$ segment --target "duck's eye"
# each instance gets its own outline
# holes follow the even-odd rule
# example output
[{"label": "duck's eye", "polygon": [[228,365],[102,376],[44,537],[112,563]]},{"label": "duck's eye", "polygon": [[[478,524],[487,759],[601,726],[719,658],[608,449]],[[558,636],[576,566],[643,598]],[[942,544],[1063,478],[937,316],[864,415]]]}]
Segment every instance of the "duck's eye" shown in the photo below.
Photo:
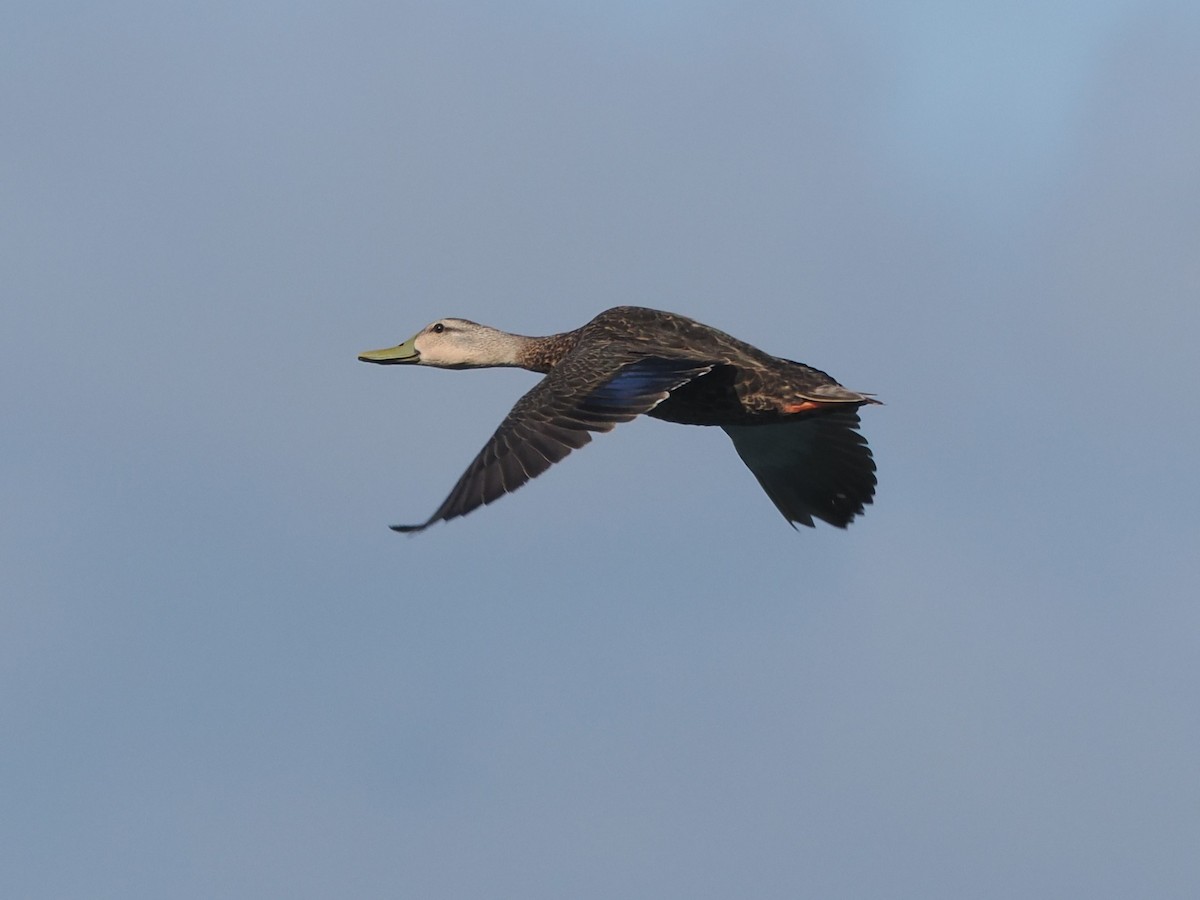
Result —
[{"label": "duck's eye", "polygon": [[439,322],[433,325],[432,328],[433,333],[439,334],[444,332],[445,328],[444,324]]}]

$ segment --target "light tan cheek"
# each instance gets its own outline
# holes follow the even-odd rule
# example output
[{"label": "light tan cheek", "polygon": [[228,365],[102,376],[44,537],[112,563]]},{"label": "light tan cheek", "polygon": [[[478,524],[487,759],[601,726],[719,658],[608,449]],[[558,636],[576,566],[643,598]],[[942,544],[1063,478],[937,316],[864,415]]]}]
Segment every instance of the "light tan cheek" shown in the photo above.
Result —
[{"label": "light tan cheek", "polygon": [[444,355],[444,342],[427,338],[424,334],[414,340],[414,346],[423,361],[427,364],[435,364],[439,362]]}]

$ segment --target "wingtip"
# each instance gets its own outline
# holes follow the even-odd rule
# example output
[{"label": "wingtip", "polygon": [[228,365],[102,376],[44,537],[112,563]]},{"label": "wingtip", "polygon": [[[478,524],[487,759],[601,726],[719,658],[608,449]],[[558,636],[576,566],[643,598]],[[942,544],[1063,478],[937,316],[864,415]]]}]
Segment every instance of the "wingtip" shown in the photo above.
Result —
[{"label": "wingtip", "polygon": [[428,523],[424,524],[418,525],[393,525],[389,526],[389,529],[395,532],[405,534],[415,534],[423,530],[428,527]]}]

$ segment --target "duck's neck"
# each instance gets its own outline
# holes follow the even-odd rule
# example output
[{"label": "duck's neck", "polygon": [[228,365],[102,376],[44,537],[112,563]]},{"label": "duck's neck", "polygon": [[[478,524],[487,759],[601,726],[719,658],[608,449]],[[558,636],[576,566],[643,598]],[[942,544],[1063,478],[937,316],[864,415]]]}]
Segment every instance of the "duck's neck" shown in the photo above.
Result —
[{"label": "duck's neck", "polygon": [[579,341],[579,330],[571,331],[540,337],[520,337],[517,359],[517,365],[528,370],[544,374],[549,372]]}]

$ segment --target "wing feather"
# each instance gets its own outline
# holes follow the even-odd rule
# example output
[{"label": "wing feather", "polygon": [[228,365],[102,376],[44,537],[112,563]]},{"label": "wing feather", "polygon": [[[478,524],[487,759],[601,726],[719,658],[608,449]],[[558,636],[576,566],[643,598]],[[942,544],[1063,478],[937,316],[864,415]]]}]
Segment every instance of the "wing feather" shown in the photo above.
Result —
[{"label": "wing feather", "polygon": [[789,522],[814,527],[814,516],[843,529],[872,502],[876,485],[875,464],[866,440],[858,431],[860,420],[856,409],[840,409],[776,424],[755,426],[724,426],[741,458],[755,476],[766,493]]},{"label": "wing feather", "polygon": [[713,365],[704,361],[652,357],[599,364],[586,356],[567,357],[547,376],[519,400],[452,489],[448,497],[428,520],[418,525],[395,525],[392,530],[409,533],[421,531],[437,522],[462,516],[515,490],[591,440],[592,433],[605,432],[654,408],[679,386],[709,372]]}]

